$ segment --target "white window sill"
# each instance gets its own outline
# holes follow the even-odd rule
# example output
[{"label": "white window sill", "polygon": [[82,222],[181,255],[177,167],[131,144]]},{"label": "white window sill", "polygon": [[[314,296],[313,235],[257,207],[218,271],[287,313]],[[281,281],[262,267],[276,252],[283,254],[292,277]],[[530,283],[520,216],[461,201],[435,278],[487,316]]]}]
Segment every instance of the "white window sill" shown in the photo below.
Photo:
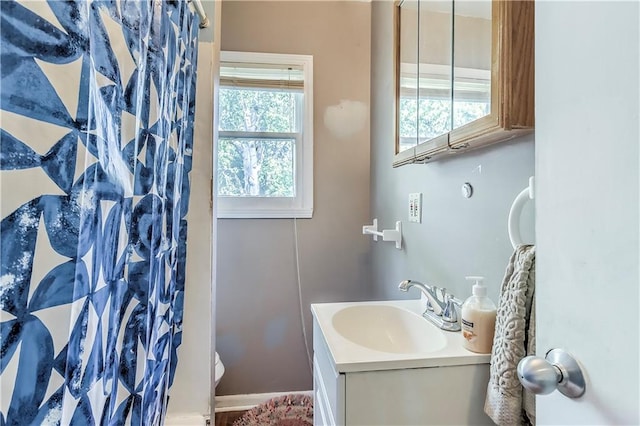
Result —
[{"label": "white window sill", "polygon": [[254,209],[246,210],[239,210],[227,211],[218,209],[217,214],[217,219],[246,219],[250,218],[255,219],[262,218],[266,219],[271,218],[312,218],[313,213],[313,209],[297,209],[275,210],[258,210]]}]

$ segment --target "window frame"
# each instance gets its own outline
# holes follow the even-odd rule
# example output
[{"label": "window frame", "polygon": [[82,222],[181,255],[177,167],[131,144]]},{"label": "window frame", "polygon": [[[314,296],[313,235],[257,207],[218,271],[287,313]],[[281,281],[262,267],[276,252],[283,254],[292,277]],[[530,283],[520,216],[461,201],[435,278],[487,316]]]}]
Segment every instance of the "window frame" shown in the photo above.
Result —
[{"label": "window frame", "polygon": [[[230,51],[220,51],[220,62],[259,64],[289,65],[302,67],[304,78],[303,101],[302,111],[297,107],[296,116],[300,116],[301,131],[294,133],[259,132],[233,131],[223,131],[216,129],[218,133],[218,140],[229,138],[264,139],[275,139],[290,138],[295,141],[294,154],[294,177],[295,197],[277,197],[231,196],[217,195],[218,188],[214,188],[217,199],[217,218],[312,218],[313,214],[313,55],[305,55]],[[216,160],[215,169],[218,174],[217,160],[218,155],[216,146]]]}]

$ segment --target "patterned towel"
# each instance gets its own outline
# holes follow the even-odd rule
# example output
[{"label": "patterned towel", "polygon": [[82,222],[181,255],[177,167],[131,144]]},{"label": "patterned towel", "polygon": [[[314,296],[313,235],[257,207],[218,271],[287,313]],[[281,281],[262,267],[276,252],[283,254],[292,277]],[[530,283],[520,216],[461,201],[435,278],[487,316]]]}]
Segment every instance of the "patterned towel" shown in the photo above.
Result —
[{"label": "patterned towel", "polygon": [[524,390],[519,382],[516,371],[518,362],[526,355],[535,353],[535,305],[533,301],[535,286],[535,246],[519,245],[510,259],[501,288],[497,313],[493,347],[491,357],[490,376],[485,403],[484,410],[497,425],[512,425],[535,424],[535,396]]}]

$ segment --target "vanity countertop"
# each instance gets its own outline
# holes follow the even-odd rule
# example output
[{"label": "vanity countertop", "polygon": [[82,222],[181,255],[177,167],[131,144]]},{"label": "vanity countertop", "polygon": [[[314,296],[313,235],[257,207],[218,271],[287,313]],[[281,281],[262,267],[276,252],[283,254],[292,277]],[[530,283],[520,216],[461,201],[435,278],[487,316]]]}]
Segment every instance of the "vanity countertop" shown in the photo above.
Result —
[{"label": "vanity countertop", "polygon": [[[421,316],[425,303],[419,299],[407,300],[360,302],[320,303],[310,305],[315,321],[314,333],[320,331],[323,339],[327,346],[338,372],[350,372],[382,370],[486,364],[490,362],[490,354],[479,354],[468,351],[463,346],[463,338],[460,332],[452,332],[442,331]],[[401,312],[402,316],[410,321],[395,325],[395,329],[417,325],[424,329],[424,324],[415,322],[419,319],[434,329],[426,330],[431,337],[413,332],[402,338],[419,340],[419,347],[428,349],[414,351],[396,350],[391,346],[391,350],[377,350],[354,342],[335,328],[339,326],[337,320],[350,307],[359,307],[355,311],[363,309],[375,313],[376,307],[392,312],[395,307],[407,312]],[[377,318],[373,317],[372,325],[352,324],[350,332],[358,339],[358,330],[353,327],[362,327],[363,338],[374,333],[384,333],[381,337],[392,345],[396,336],[390,335],[394,330],[380,330],[380,321],[394,321],[396,317],[386,320],[383,315]],[[429,349],[429,341],[435,342],[433,348]],[[321,336],[313,336],[315,340]]]}]

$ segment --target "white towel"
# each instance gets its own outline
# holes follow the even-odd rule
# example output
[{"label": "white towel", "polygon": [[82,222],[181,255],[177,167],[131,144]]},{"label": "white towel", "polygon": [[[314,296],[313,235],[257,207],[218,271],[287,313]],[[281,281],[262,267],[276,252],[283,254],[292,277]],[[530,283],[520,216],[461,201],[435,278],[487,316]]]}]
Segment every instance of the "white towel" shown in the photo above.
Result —
[{"label": "white towel", "polygon": [[535,318],[533,298],[535,289],[535,246],[519,245],[511,257],[502,283],[497,312],[494,340],[491,358],[490,375],[484,409],[487,414],[498,425],[512,425],[535,424],[535,397],[523,389],[518,379],[516,370],[518,362],[526,355],[535,353]]}]

